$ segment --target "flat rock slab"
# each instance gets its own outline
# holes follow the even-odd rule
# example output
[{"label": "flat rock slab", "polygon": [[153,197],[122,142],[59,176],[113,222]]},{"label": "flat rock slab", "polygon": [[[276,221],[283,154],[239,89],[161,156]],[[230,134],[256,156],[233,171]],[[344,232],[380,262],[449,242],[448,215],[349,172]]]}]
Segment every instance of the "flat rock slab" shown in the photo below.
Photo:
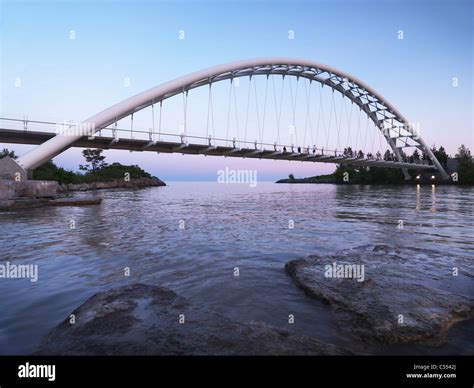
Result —
[{"label": "flat rock slab", "polygon": [[[257,322],[235,322],[199,306],[192,305],[189,301],[166,288],[141,284],[132,284],[94,295],[72,313],[76,318],[76,324],[71,324],[68,318],[51,331],[42,341],[35,354],[48,355],[305,355],[328,354],[348,354],[349,352],[333,345],[324,344],[312,338],[295,334]],[[184,316],[184,324],[178,321]]]},{"label": "flat rock slab", "polygon": [[[285,269],[297,285],[309,295],[330,304],[342,330],[347,330],[367,343],[384,343],[388,344],[416,342],[432,345],[443,345],[446,341],[446,333],[453,324],[461,320],[472,318],[474,311],[474,270],[472,257],[452,257],[435,252],[420,249],[396,248],[385,245],[366,246],[344,251],[337,255],[324,257],[316,256],[295,260],[286,264]],[[332,269],[348,268],[343,265],[364,265],[364,281],[359,281],[354,277],[337,277],[338,273]]]}]

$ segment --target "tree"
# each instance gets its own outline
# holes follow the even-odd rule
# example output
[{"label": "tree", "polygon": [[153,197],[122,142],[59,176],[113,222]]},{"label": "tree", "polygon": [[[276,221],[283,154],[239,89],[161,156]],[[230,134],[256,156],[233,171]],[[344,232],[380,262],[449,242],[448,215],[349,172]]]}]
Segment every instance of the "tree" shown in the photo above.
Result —
[{"label": "tree", "polygon": [[107,181],[117,179],[124,179],[126,173],[131,179],[146,178],[151,178],[152,176],[148,173],[143,170],[137,165],[123,165],[119,163],[113,163],[104,167],[94,172],[88,172],[84,177],[84,182]]},{"label": "tree", "polygon": [[289,176],[289,180],[294,180],[295,178],[293,174],[289,174],[288,178]]},{"label": "tree", "polygon": [[88,164],[79,166],[80,170],[91,172],[95,172],[108,165],[104,161],[106,156],[102,156],[103,150],[99,149],[85,149],[82,153]]},{"label": "tree", "polygon": [[472,158],[470,150],[463,144],[458,148],[458,152],[455,156],[456,158],[461,159],[467,159],[472,160]]},{"label": "tree", "polygon": [[391,154],[389,150],[385,150],[387,151],[384,153],[383,159],[386,161],[392,160],[391,159]]},{"label": "tree", "polygon": [[443,146],[442,146],[437,150],[435,146],[434,148],[433,146],[432,151],[434,155],[438,160],[442,166],[446,168],[447,166],[448,159],[449,157],[445,150]]},{"label": "tree", "polygon": [[[408,160],[408,158],[406,154],[403,150],[400,150],[401,157],[404,162],[407,162]],[[392,153],[393,160],[397,160],[393,154]]]},{"label": "tree", "polygon": [[17,159],[18,157],[13,150],[11,152],[9,149],[5,148],[0,152],[0,159],[1,159],[8,156],[9,157],[13,159]]},{"label": "tree", "polygon": [[415,150],[412,155],[414,161],[419,161],[420,159],[420,154],[418,150],[419,149],[415,149]]},{"label": "tree", "polygon": [[465,145],[461,145],[458,150],[456,157],[458,161],[457,171],[459,175],[459,182],[463,184],[474,184],[474,164],[470,150]]},{"label": "tree", "polygon": [[72,171],[65,170],[64,168],[58,166],[51,160],[48,161],[33,171],[33,180],[45,180],[56,181],[60,184],[65,184],[74,183],[72,184],[82,183],[83,175],[77,174]]}]

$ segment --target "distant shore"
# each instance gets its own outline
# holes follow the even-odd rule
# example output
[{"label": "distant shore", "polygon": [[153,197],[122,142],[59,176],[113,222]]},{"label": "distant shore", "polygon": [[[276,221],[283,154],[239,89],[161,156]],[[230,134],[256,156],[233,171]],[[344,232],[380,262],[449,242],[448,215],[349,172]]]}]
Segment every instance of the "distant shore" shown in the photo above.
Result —
[{"label": "distant shore", "polygon": [[431,175],[420,176],[419,178],[414,177],[408,180],[400,179],[396,179],[392,180],[388,179],[382,180],[365,180],[356,175],[355,177],[351,178],[351,175],[348,175],[348,179],[346,180],[334,173],[332,174],[299,178],[291,177],[277,180],[275,183],[294,184],[326,184],[349,185],[408,185],[419,184],[424,185],[428,184],[445,185],[449,185],[472,186],[472,184],[468,183],[455,182],[451,180],[443,180],[437,176],[433,179]]},{"label": "distant shore", "polygon": [[331,183],[335,184],[338,183],[334,174],[330,174],[328,175],[323,175],[310,177],[300,178],[291,178],[281,179],[275,182],[276,183],[312,183],[316,184],[321,183]]}]

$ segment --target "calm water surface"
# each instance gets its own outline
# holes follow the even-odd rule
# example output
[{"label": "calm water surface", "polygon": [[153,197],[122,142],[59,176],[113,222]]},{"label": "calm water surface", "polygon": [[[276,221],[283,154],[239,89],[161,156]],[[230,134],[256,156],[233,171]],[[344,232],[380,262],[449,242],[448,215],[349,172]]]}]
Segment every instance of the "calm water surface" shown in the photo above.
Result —
[{"label": "calm water surface", "polygon": [[[87,193],[104,197],[103,205],[78,208],[46,208],[0,213],[0,261],[18,264],[39,264],[39,281],[33,284],[28,279],[0,279],[0,354],[22,354],[31,352],[45,334],[94,293],[128,283],[141,282],[168,287],[193,301],[237,320],[258,320],[313,336],[323,341],[350,346],[367,352],[432,353],[474,353],[474,325],[472,321],[458,325],[451,331],[449,345],[434,349],[413,345],[394,348],[370,348],[340,332],[329,307],[304,295],[284,272],[286,261],[311,254],[324,254],[368,244],[392,244],[402,247],[415,247],[441,251],[453,256],[473,257],[473,212],[474,190],[448,186],[397,187],[393,186],[281,185],[261,182],[254,188],[244,185],[210,183],[170,182],[169,187]],[[290,328],[287,320],[290,313],[295,315],[296,321]],[[240,267],[240,278],[233,277],[233,267]],[[124,277],[123,267],[130,267],[131,277]],[[404,219],[404,229],[399,230],[396,223]],[[287,228],[290,220],[294,220],[294,229]],[[180,229],[180,220],[185,221],[185,229]],[[70,228],[71,219],[75,221],[75,229]]]}]

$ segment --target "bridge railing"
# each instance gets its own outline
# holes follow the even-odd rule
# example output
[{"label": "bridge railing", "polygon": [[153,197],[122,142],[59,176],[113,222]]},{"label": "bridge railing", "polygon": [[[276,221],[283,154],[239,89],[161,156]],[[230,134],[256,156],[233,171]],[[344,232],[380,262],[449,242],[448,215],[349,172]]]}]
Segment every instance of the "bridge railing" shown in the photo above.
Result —
[{"label": "bridge railing", "polygon": [[[293,145],[260,142],[256,141],[245,141],[237,139],[228,139],[217,137],[207,137],[181,133],[179,134],[166,131],[157,132],[150,129],[146,130],[125,128],[112,126],[101,129],[95,133],[96,137],[105,137],[114,138],[118,141],[125,139],[139,140],[157,142],[187,143],[198,144],[205,146],[215,146],[235,148],[239,148],[306,153],[314,153],[331,156],[344,156],[343,152],[338,150],[319,148],[315,146],[298,147]],[[81,124],[71,121],[56,122],[52,121],[23,119],[0,117],[0,128],[28,132],[44,132],[54,134],[61,134],[74,127]]]},{"label": "bridge railing", "polygon": [[[351,156],[346,154],[342,151],[330,149],[319,148],[315,146],[297,147],[292,145],[271,143],[267,143],[255,141],[244,141],[237,139],[228,139],[216,137],[208,137],[192,135],[183,133],[179,134],[165,131],[157,132],[151,129],[145,130],[134,128],[126,128],[115,126],[101,129],[93,134],[96,137],[104,137],[114,139],[118,142],[121,140],[133,140],[153,142],[164,142],[200,145],[204,147],[227,147],[235,149],[250,149],[280,152],[291,152],[305,154],[321,155],[331,157],[339,157],[349,159],[354,159],[373,161],[383,161],[383,157],[369,156],[365,155],[364,158],[360,158],[355,154]],[[79,123],[72,121],[57,122],[42,120],[31,120],[26,117],[22,119],[16,118],[0,117],[0,128],[10,130],[15,130],[25,132],[38,132],[56,134],[64,133],[69,129],[79,125]],[[430,164],[425,160],[415,160],[409,164],[426,165]]]}]

